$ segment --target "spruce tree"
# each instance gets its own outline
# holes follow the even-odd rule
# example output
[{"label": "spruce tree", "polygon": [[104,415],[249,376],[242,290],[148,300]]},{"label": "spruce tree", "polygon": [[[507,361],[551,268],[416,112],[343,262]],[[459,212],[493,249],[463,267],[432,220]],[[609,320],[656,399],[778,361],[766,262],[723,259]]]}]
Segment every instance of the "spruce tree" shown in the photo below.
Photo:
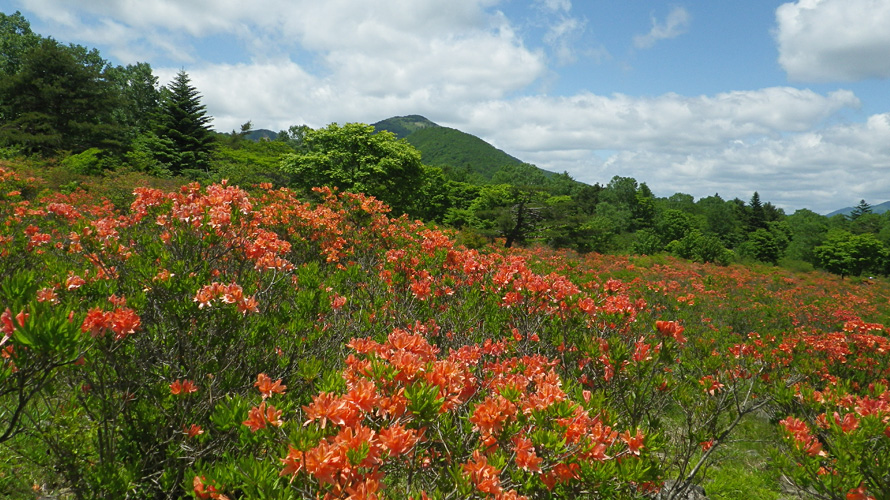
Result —
[{"label": "spruce tree", "polygon": [[753,232],[759,229],[765,229],[767,226],[767,220],[765,211],[760,199],[759,193],[755,191],[753,194],[749,204],[748,217],[748,231]]},{"label": "spruce tree", "polygon": [[206,114],[205,106],[200,102],[201,96],[196,88],[190,84],[190,78],[183,69],[165,89],[157,130],[160,146],[156,152],[157,159],[167,165],[173,174],[187,174],[191,171],[208,171],[210,163],[210,156],[214,143],[214,136],[208,124],[213,119]]},{"label": "spruce tree", "polygon": [[849,217],[850,220],[855,220],[864,215],[872,213],[871,206],[863,198],[858,205],[854,208]]}]

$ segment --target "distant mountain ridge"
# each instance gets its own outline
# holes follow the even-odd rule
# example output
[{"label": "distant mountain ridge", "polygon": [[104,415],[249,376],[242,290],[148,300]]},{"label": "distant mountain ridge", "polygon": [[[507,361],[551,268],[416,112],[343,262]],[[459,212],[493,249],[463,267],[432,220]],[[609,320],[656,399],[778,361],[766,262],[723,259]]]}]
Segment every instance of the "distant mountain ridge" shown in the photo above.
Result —
[{"label": "distant mountain ridge", "polygon": [[245,138],[249,140],[255,141],[259,141],[264,139],[271,140],[275,140],[278,134],[276,132],[266,129],[258,129],[256,130],[251,130],[245,134]]},{"label": "distant mountain ridge", "polygon": [[[497,171],[507,165],[525,163],[475,136],[456,129],[441,126],[420,115],[409,115],[398,117],[392,117],[372,124],[376,130],[386,130],[405,140],[421,152],[423,164],[439,167],[454,172],[460,172],[469,177],[477,176],[485,181],[491,181]],[[548,175],[553,175],[553,172],[538,169]]]},{"label": "distant mountain ridge", "polygon": [[[885,212],[890,211],[890,201],[887,201],[877,205],[871,205],[871,209],[872,213],[877,214],[881,214]],[[826,215],[826,217],[832,217],[836,215],[843,215],[848,216],[853,213],[856,207],[846,207],[832,212]]]}]

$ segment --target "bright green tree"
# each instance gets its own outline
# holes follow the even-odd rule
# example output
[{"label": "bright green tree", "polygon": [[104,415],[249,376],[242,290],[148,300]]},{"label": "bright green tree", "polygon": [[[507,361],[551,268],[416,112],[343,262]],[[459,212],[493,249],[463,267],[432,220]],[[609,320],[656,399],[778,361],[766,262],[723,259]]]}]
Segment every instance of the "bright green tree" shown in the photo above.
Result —
[{"label": "bright green tree", "polygon": [[742,244],[739,249],[740,253],[753,258],[758,261],[772,264],[776,264],[781,257],[784,249],[783,244],[787,245],[787,240],[782,240],[773,232],[767,229],[759,228],[749,234],[747,241]]},{"label": "bright green tree", "polygon": [[718,236],[725,246],[734,247],[744,239],[742,228],[742,220],[735,200],[725,201],[716,193],[715,195],[699,199],[696,206],[705,219],[705,230]]},{"label": "bright green tree", "polygon": [[13,15],[7,15],[0,12],[0,76],[10,76],[15,74],[20,70],[22,61],[25,53],[39,42],[40,37],[31,31],[30,24],[17,10]]},{"label": "bright green tree", "polygon": [[301,130],[300,151],[283,157],[281,168],[284,172],[295,175],[296,183],[303,187],[332,186],[348,191],[361,192],[374,196],[389,205],[395,214],[409,213],[418,202],[424,173],[419,152],[405,141],[396,139],[395,135],[387,131],[375,132],[373,126],[360,123],[351,123],[341,126],[335,123],[316,130]]},{"label": "bright green tree", "polygon": [[789,216],[786,220],[791,229],[792,235],[786,254],[788,258],[808,262],[812,264],[816,264],[816,258],[814,252],[815,247],[821,244],[825,237],[828,227],[828,219],[824,216],[807,209],[802,209]]},{"label": "bright green tree", "polygon": [[882,243],[873,234],[861,234],[855,235],[843,230],[833,230],[828,233],[825,243],[815,248],[814,252],[820,267],[830,272],[844,276],[858,276],[867,271],[876,273],[880,272],[885,268],[888,252]]},{"label": "bright green tree", "polygon": [[120,104],[116,110],[117,121],[128,128],[128,136],[133,137],[138,135],[151,132],[160,111],[161,95],[157,77],[153,73],[151,66],[147,63],[138,63],[131,65],[109,68],[107,72],[109,78],[116,86],[120,95]]},{"label": "bright green tree", "polygon": [[161,111],[157,125],[156,134],[159,140],[154,146],[156,157],[174,174],[205,172],[209,169],[215,139],[209,124],[213,118],[207,115],[205,106],[201,102],[201,96],[198,90],[193,86],[187,73],[183,69],[166,88],[162,96]]},{"label": "bright green tree", "polygon": [[661,239],[664,245],[672,241],[682,239],[687,233],[696,228],[697,224],[694,216],[680,210],[672,209],[668,209],[661,212],[656,219],[655,232]]}]

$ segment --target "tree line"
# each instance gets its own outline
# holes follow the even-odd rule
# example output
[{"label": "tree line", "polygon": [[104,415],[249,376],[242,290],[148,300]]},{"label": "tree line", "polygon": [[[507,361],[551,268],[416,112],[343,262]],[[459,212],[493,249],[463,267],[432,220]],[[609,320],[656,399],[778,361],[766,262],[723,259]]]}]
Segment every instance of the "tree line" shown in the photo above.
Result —
[{"label": "tree line", "polygon": [[71,156],[84,155],[71,161],[87,171],[99,170],[111,163],[127,162],[156,175],[179,175],[191,170],[208,171],[215,137],[209,125],[210,119],[186,72],[181,70],[167,86],[161,86],[148,63],[115,66],[103,59],[98,51],[78,45],[65,45],[53,39],[33,33],[27,20],[17,11],[11,15],[0,14],[0,145],[29,154]]},{"label": "tree line", "polygon": [[691,195],[678,193],[666,198],[655,196],[646,183],[617,175],[604,185],[578,183],[567,173],[549,175],[529,164],[503,165],[490,180],[469,177],[462,170],[425,166],[419,151],[393,134],[362,123],[332,124],[315,130],[302,124],[279,132],[273,140],[249,141],[250,121],[230,133],[213,132],[201,95],[183,69],[164,87],[146,62],[117,67],[104,60],[97,50],[63,43],[33,33],[27,20],[19,13],[0,15],[0,145],[4,156],[27,155],[56,158],[73,175],[103,175],[126,168],[154,176],[209,181],[225,179],[243,186],[265,183],[304,189],[324,185],[370,194],[387,203],[394,213],[460,229],[460,242],[475,247],[499,237],[506,246],[540,244],[582,252],[653,254],[665,253],[696,261],[724,264],[739,261],[756,261],[805,269],[820,268],[843,276],[890,274],[890,213],[874,214],[864,199],[850,216],[825,217],[805,209],[789,215],[754,193],[749,200],[724,199],[718,194],[696,200]]}]

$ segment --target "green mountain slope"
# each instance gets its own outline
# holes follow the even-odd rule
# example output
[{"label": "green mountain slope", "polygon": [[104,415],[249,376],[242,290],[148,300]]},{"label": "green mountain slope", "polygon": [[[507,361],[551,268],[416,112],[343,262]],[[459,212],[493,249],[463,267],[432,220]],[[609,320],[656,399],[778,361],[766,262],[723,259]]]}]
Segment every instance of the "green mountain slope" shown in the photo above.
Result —
[{"label": "green mountain slope", "polygon": [[376,130],[386,130],[393,133],[400,139],[405,138],[414,132],[423,129],[440,127],[439,125],[420,115],[409,115],[401,117],[394,117],[372,124]]},{"label": "green mountain slope", "polygon": [[[400,138],[404,138],[421,153],[424,164],[440,167],[452,176],[468,179],[477,178],[483,181],[490,181],[495,173],[504,166],[522,164],[523,162],[473,135],[454,129],[440,126],[418,114],[402,117],[394,117],[372,124],[378,130],[388,130]],[[553,173],[542,171],[549,175]]]},{"label": "green mountain slope", "polygon": [[439,127],[418,130],[407,137],[407,141],[421,152],[424,163],[432,166],[447,167],[457,170],[466,170],[478,174],[486,180],[491,180],[492,176],[503,166],[513,164],[522,164],[520,160],[507,154],[475,136],[450,128]]}]

